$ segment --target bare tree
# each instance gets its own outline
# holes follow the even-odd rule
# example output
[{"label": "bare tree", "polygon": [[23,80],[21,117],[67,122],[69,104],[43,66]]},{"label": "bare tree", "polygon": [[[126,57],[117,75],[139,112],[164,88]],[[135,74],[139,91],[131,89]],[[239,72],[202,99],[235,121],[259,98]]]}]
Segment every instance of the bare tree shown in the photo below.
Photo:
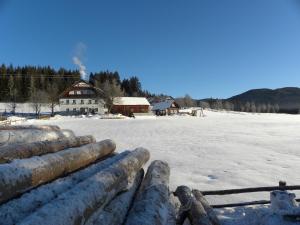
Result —
[{"label": "bare tree", "polygon": [[48,84],[47,91],[47,97],[48,107],[50,108],[51,112],[51,116],[55,116],[54,115],[55,106],[58,105],[59,101],[58,86],[54,83],[49,85]]},{"label": "bare tree", "polygon": [[31,106],[34,111],[36,116],[39,117],[41,112],[42,105],[46,103],[48,98],[46,92],[45,92],[41,90],[36,90],[35,88],[35,90],[31,92],[30,100]]},{"label": "bare tree", "polygon": [[275,113],[278,113],[280,110],[280,108],[278,104],[276,104],[274,105]]},{"label": "bare tree", "polygon": [[210,108],[210,104],[208,102],[204,101],[200,101],[199,104],[200,107],[204,109],[209,108]]},{"label": "bare tree", "polygon": [[17,106],[16,100],[17,98],[17,89],[15,85],[14,80],[12,75],[10,75],[8,84],[9,94],[9,103],[7,103],[7,105],[9,109],[12,114],[15,114]]},{"label": "bare tree", "polygon": [[114,80],[111,82],[107,80],[103,83],[96,83],[96,86],[101,89],[102,89],[103,93],[100,95],[103,100],[104,100],[109,113],[110,113],[115,101],[117,100],[116,97],[120,97],[124,96],[124,93],[121,88],[120,85],[119,86],[115,80]]},{"label": "bare tree", "polygon": [[250,106],[250,110],[253,114],[254,113],[257,111],[256,106],[254,102],[251,102]]},{"label": "bare tree", "polygon": [[227,110],[228,111],[234,110],[234,106],[233,103],[229,102],[230,101],[227,101],[223,102],[223,109]]}]

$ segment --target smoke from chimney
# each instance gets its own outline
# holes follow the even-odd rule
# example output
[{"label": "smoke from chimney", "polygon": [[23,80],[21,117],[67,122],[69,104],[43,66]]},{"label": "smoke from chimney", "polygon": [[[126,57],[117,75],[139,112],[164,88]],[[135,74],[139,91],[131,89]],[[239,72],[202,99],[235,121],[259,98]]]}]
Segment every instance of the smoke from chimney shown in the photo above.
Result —
[{"label": "smoke from chimney", "polygon": [[83,64],[82,59],[87,47],[86,46],[84,43],[80,42],[76,44],[76,46],[74,55],[72,59],[74,64],[77,66],[78,66],[81,77],[81,79],[86,80],[88,79],[86,70],[86,66]]},{"label": "smoke from chimney", "polygon": [[87,79],[86,67],[84,65],[81,61],[77,56],[74,56],[73,59],[73,63],[79,67],[79,71],[82,79],[85,80]]}]

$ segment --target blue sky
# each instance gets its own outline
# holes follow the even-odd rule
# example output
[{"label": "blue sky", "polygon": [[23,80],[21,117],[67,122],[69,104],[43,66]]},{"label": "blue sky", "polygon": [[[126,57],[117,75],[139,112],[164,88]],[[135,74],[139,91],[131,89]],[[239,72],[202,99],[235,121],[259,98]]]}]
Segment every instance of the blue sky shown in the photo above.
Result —
[{"label": "blue sky", "polygon": [[300,86],[300,4],[298,0],[134,0],[47,0],[0,0],[0,63],[19,65],[50,65],[54,67],[76,68],[71,59],[76,54],[78,46],[83,44],[86,48],[81,57],[89,73],[104,70],[119,71],[122,78],[135,75],[141,79],[144,88],[156,93],[166,93],[176,97],[181,96],[187,93],[195,98],[214,97],[225,98],[253,88],[275,88],[287,86]]}]

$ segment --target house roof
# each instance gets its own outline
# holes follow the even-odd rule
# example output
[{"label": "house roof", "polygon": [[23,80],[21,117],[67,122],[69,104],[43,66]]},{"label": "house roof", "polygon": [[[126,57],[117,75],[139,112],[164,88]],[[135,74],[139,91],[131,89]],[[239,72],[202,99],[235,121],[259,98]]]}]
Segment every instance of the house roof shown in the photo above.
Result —
[{"label": "house roof", "polygon": [[[83,80],[82,80],[75,82],[75,83],[64,91],[60,96],[60,98],[93,98],[97,97],[98,94],[104,92],[100,89],[95,87],[89,83]],[[85,93],[75,94],[75,93],[71,95],[70,92],[73,91],[80,91],[82,90],[90,90],[90,91]]]},{"label": "house roof", "polygon": [[142,97],[118,97],[114,98],[114,105],[145,105],[149,106],[150,104],[146,98]]},{"label": "house roof", "polygon": [[171,107],[174,102],[177,108],[178,106],[175,102],[174,100],[167,100],[165,101],[159,102],[154,104],[152,108],[153,111],[158,110],[165,110],[169,108],[171,108]]}]

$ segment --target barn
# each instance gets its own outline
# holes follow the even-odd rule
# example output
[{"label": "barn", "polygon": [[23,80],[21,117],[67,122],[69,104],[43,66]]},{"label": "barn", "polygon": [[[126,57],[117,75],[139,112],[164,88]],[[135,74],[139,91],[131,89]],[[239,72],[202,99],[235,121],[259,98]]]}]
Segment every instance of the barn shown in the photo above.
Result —
[{"label": "barn", "polygon": [[155,103],[152,108],[152,110],[155,114],[159,116],[170,115],[178,114],[180,106],[173,100],[169,99],[171,100],[166,100],[161,102]]},{"label": "barn", "polygon": [[127,116],[131,116],[135,113],[149,113],[150,104],[146,98],[142,97],[116,97],[115,99],[114,97],[113,106],[111,112],[116,114],[118,113]]}]

